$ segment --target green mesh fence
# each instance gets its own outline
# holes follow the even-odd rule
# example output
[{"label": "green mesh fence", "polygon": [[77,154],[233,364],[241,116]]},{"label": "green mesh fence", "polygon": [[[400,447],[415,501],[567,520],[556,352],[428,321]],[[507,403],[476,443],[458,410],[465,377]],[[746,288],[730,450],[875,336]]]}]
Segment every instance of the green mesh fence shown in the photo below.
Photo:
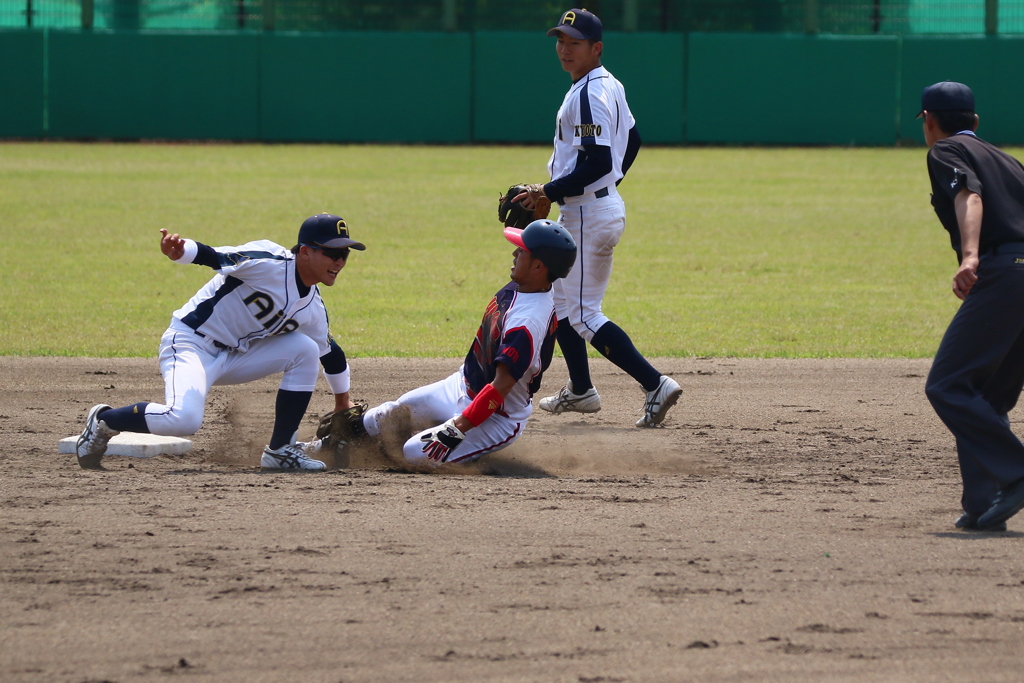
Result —
[{"label": "green mesh fence", "polygon": [[[0,28],[55,28],[185,30],[372,31],[481,31],[492,30],[539,31],[552,25],[569,5],[543,0],[521,0],[513,6],[494,0],[147,0],[0,0]],[[823,33],[857,35],[880,34],[1024,34],[1024,0],[598,0],[585,5],[600,16],[608,31]]]}]

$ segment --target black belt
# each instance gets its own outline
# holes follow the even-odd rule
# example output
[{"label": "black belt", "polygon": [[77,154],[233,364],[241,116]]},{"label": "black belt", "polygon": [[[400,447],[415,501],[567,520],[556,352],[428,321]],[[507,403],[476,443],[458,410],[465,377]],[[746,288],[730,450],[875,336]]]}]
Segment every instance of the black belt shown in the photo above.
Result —
[{"label": "black belt", "polygon": [[[223,350],[232,350],[232,347],[226,345],[214,339],[210,338],[210,340],[216,348]],[[199,330],[194,330],[196,335],[202,338],[207,338],[207,335],[198,331]]]},{"label": "black belt", "polygon": [[[609,196],[609,187],[605,187],[598,190],[594,193],[595,198],[603,198]],[[559,206],[565,204],[565,199],[558,201]]]},{"label": "black belt", "polygon": [[1024,254],[1024,242],[1008,242],[1003,244],[992,245],[988,248],[988,252],[992,254]]}]

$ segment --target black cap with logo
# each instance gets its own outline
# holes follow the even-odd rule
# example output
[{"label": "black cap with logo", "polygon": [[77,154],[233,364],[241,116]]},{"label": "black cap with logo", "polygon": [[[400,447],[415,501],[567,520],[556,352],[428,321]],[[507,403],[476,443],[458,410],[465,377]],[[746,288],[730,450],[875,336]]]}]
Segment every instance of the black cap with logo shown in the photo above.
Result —
[{"label": "black cap with logo", "polygon": [[366,249],[365,245],[352,239],[348,228],[344,219],[336,215],[326,213],[322,213],[306,219],[301,226],[298,235],[298,244],[312,247],[335,249],[349,248],[362,251]]},{"label": "black cap with logo", "polygon": [[593,13],[585,9],[578,9],[574,8],[567,11],[563,14],[557,26],[549,30],[546,35],[550,37],[556,36],[559,32],[576,39],[596,41],[601,41],[603,28],[600,19]]}]

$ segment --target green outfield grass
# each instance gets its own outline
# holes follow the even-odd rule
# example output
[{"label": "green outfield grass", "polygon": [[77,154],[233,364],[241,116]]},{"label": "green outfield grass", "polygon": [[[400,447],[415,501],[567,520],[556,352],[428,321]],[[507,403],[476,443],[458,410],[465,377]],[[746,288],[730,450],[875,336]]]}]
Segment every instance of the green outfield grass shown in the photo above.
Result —
[{"label": "green outfield grass", "polygon": [[[0,355],[153,356],[171,314],[213,274],[205,268],[172,264],[158,252],[159,227],[219,247],[264,237],[290,247],[303,218],[324,210],[343,215],[369,251],[355,254],[334,288],[322,288],[332,317],[332,330],[350,356],[459,356],[464,354],[490,295],[507,281],[512,248],[502,237],[495,209],[499,190],[513,182],[545,179],[546,147],[336,146],[335,145],[0,144]],[[651,356],[916,357],[931,356],[958,302],[948,291],[956,260],[930,206],[924,149],[847,149],[645,148],[621,188],[628,208],[627,231],[618,250],[605,311]]]}]

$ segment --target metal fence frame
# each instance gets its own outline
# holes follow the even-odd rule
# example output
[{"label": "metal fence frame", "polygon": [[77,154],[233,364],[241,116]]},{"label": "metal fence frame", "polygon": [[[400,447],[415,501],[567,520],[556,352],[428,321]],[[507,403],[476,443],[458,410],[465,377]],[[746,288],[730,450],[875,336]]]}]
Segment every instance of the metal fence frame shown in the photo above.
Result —
[{"label": "metal fence frame", "polygon": [[[660,28],[653,29],[668,32],[708,29],[700,27],[686,28],[686,19],[679,19],[679,12],[688,13],[696,3],[678,0],[594,0],[588,3],[602,16],[605,10],[613,17],[616,28],[628,33],[650,30],[652,10],[660,13]],[[236,14],[203,15],[221,18],[218,28],[260,31],[273,31],[278,29],[287,0],[229,0],[237,9]],[[501,5],[492,6],[488,0],[435,0],[436,13],[431,14],[434,29],[417,29],[449,32],[481,30],[476,22],[478,14],[496,10],[509,11]],[[794,15],[802,3],[802,32],[811,35],[828,32],[828,20],[823,21],[823,12],[842,10],[836,3],[824,0],[763,0],[764,7],[770,9],[774,4],[779,12],[785,6],[787,30],[794,31],[800,22]],[[136,30],[142,27],[142,13],[147,6],[143,0],[111,0],[113,6],[107,28],[117,30]],[[62,24],[60,28],[79,28],[87,31],[97,28],[96,0],[80,0],[80,21]],[[1000,31],[1000,0],[975,0],[984,3],[984,34],[995,35]],[[910,33],[897,30],[883,31],[883,0],[864,0],[863,4],[872,8],[868,31],[876,33]],[[24,0],[25,29],[38,27],[35,17],[44,13],[37,8],[47,0]],[[531,7],[530,12],[540,10],[546,15],[556,16],[564,4],[547,0],[536,0],[537,7]],[[754,22],[753,31],[775,32],[781,20],[776,17],[775,22]],[[323,0],[319,3],[321,12],[337,11],[346,5]],[[516,11],[521,14],[527,6],[521,5]],[[7,24],[5,29],[20,28]],[[166,30],[189,30],[181,27]],[[318,30],[314,28],[301,28],[297,30]],[[396,1],[396,12],[402,8]],[[755,1],[760,13],[761,3]],[[737,6],[738,14],[744,8]]]}]

